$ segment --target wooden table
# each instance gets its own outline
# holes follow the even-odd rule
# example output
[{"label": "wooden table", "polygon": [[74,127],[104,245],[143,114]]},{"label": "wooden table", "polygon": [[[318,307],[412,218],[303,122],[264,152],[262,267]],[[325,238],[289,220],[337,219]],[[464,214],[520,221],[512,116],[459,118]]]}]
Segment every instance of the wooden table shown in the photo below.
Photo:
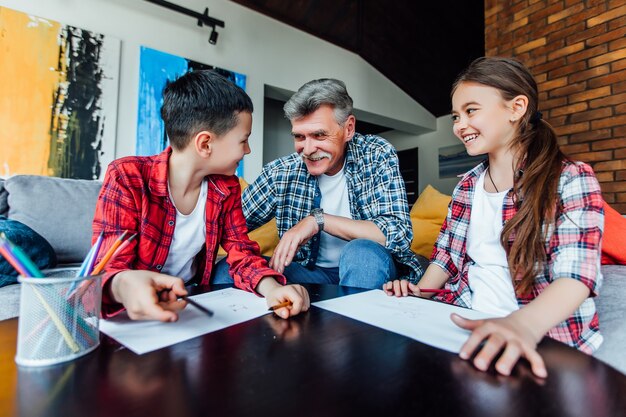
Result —
[{"label": "wooden table", "polygon": [[[102,345],[95,351],[75,361],[47,368],[18,368],[14,362],[18,319],[0,321],[0,416],[210,416],[395,416],[626,416],[626,377],[597,360],[551,340],[543,341],[539,348],[548,366],[549,377],[543,381],[533,378],[526,364],[518,365],[511,377],[500,377],[494,372],[483,373],[453,354],[430,347],[405,337],[313,307],[308,313],[287,321],[269,315],[163,349],[138,356],[102,334]],[[308,285],[312,300],[326,299],[356,291],[335,286]]]}]

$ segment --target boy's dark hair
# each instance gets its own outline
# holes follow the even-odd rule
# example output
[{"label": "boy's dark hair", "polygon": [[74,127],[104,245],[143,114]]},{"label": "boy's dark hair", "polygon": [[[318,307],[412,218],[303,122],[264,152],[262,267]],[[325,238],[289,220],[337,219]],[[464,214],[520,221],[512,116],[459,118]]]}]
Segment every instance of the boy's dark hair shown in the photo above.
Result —
[{"label": "boy's dark hair", "polygon": [[253,112],[253,106],[252,101],[245,91],[221,75],[211,70],[201,70],[188,72],[174,81],[167,84],[164,90],[161,114],[171,146],[179,150],[184,149],[195,134],[203,130],[212,132],[219,136],[223,135],[235,127],[238,121],[238,112]]}]

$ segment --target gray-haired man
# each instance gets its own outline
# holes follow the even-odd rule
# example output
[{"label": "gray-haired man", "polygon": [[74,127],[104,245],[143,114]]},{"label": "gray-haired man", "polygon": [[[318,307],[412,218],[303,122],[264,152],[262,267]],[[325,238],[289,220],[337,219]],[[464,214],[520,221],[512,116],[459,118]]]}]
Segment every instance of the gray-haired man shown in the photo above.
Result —
[{"label": "gray-haired man", "polygon": [[[385,281],[402,278],[417,282],[424,271],[410,248],[412,233],[404,185],[399,169],[397,155],[393,147],[383,138],[355,133],[355,118],[352,113],[353,103],[342,80],[321,79],[305,83],[284,106],[285,115],[291,121],[296,153],[278,159],[266,165],[258,179],[245,190],[242,196],[243,209],[249,229],[253,230],[276,216],[280,240],[270,261],[270,267],[284,274],[291,283],[326,283],[365,288],[380,288]],[[227,268],[223,260],[215,276],[214,283],[228,282]]]}]

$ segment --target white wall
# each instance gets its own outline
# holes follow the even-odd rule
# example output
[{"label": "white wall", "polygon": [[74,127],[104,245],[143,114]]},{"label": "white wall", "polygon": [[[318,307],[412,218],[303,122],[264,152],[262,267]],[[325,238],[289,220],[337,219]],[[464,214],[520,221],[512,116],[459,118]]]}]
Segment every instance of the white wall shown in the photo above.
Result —
[{"label": "white wall", "polygon": [[419,135],[414,135],[404,132],[396,130],[380,134],[391,143],[399,150],[408,149],[418,147],[419,169],[419,193],[429,184],[444,193],[450,194],[460,179],[454,178],[439,179],[438,150],[441,147],[460,144],[459,140],[452,134],[452,120],[449,114],[448,115],[437,118],[437,127],[436,131],[430,133]]},{"label": "white wall", "polygon": [[436,118],[357,55],[229,1],[225,0],[172,0],[177,4],[201,13],[208,5],[210,16],[226,21],[226,28],[218,30],[220,38],[215,46],[208,43],[210,29],[198,27],[192,18],[141,0],[0,0],[0,5],[104,34],[121,38],[122,45],[116,153],[117,157],[133,154],[135,146],[139,57],[139,47],[142,45],[248,75],[247,88],[255,107],[253,134],[250,140],[253,151],[245,160],[245,176],[248,181],[255,179],[262,167],[263,145],[263,97],[265,84],[294,91],[309,80],[322,77],[334,77],[345,81],[358,109],[397,121],[417,129],[435,130]]}]

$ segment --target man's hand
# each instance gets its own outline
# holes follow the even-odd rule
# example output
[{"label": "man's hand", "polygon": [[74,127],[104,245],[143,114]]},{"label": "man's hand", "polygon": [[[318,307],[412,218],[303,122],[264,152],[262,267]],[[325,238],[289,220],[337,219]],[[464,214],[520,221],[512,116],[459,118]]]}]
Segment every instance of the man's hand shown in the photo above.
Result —
[{"label": "man's hand", "polygon": [[172,276],[144,270],[129,270],[118,273],[113,279],[111,286],[111,292],[114,299],[124,305],[130,318],[134,320],[157,320],[165,322],[173,322],[179,319],[177,312],[185,308],[187,303],[183,300],[178,300],[179,297],[187,295],[183,280]]},{"label": "man's hand", "polygon": [[269,262],[269,267],[282,274],[287,266],[291,263],[299,248],[313,237],[318,231],[318,226],[315,220],[312,216],[307,216],[299,222],[284,234],[282,238],[276,247],[272,256]]}]

